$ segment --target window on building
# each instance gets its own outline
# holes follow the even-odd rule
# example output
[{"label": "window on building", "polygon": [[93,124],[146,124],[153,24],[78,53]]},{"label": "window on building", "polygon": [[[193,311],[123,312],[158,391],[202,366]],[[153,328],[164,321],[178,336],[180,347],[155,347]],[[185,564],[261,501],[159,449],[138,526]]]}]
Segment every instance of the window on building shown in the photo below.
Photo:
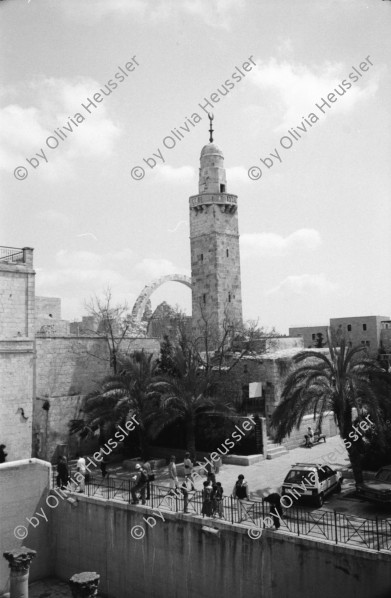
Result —
[{"label": "window on building", "polygon": [[226,256],[229,257],[229,251],[230,250],[226,249]]},{"label": "window on building", "polygon": [[352,347],[353,344],[352,341],[349,341],[348,345],[350,346],[348,347]]},{"label": "window on building", "polygon": [[202,253],[200,256],[201,261],[203,261],[204,257]]},{"label": "window on building", "polygon": [[248,373],[248,365],[246,364],[244,364],[243,371],[243,373]]},{"label": "window on building", "polygon": [[231,302],[231,293],[229,293],[228,296],[228,301]]},{"label": "window on building", "polygon": [[203,294],[203,303],[206,304],[206,294]]},{"label": "window on building", "polygon": [[220,192],[223,193],[225,192],[225,184],[220,184]]},{"label": "window on building", "polygon": [[352,326],[350,325],[351,324],[347,325],[347,330],[350,332],[352,330]]},{"label": "window on building", "polygon": [[315,334],[316,333],[312,334],[312,340],[315,340],[316,336]]},{"label": "window on building", "polygon": [[365,341],[365,344],[368,348],[370,345],[370,341]]},{"label": "window on building", "polygon": [[365,324],[363,324],[363,330],[366,331],[367,329],[367,325]]}]

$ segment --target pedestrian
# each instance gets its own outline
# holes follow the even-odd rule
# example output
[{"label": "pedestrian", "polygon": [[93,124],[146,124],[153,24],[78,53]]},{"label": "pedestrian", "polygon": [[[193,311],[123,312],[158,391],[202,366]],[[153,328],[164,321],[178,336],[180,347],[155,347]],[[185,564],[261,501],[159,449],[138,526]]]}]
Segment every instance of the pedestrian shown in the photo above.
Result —
[{"label": "pedestrian", "polygon": [[280,521],[282,517],[283,513],[283,509],[281,503],[281,497],[279,493],[275,492],[264,499],[271,504],[270,516],[272,517],[275,528],[279,529],[280,525]]},{"label": "pedestrian", "polygon": [[185,479],[181,486],[181,490],[184,498],[184,513],[188,513],[189,495],[194,494],[195,490],[194,484],[191,478],[190,474],[185,476]]},{"label": "pedestrian", "polygon": [[205,467],[205,469],[207,473],[207,481],[212,483],[212,485],[216,483],[216,480],[214,470],[214,465],[211,463],[209,461]]},{"label": "pedestrian", "polygon": [[147,474],[147,479],[146,496],[146,500],[150,500],[150,484],[154,479],[154,474],[152,471],[152,467],[149,461],[144,461],[143,467]]},{"label": "pedestrian", "polygon": [[106,454],[103,448],[103,446],[100,450],[100,453],[102,457],[102,459],[100,463],[100,467],[102,475],[102,478],[105,478],[107,474],[107,465],[108,461],[106,457]]},{"label": "pedestrian", "polygon": [[217,460],[214,461],[214,466],[216,476],[218,473],[219,475],[219,471],[222,466],[222,460],[220,455]]},{"label": "pedestrian", "polygon": [[213,516],[217,515],[221,518],[224,518],[223,503],[223,495],[224,491],[222,486],[220,482],[215,482],[217,483],[213,486],[212,497],[212,508]]},{"label": "pedestrian", "polygon": [[3,450],[6,448],[6,445],[2,444],[0,446],[0,464],[6,462],[7,453]]},{"label": "pedestrian", "polygon": [[193,470],[193,464],[190,458],[190,453],[188,452],[185,453],[184,464],[184,469],[185,477],[190,476],[192,476]]},{"label": "pedestrian", "polygon": [[311,427],[308,427],[307,431],[308,439],[311,447],[313,445],[314,441],[314,435]]},{"label": "pedestrian", "polygon": [[135,468],[136,470],[136,475],[132,478],[136,483],[131,489],[132,500],[132,504],[138,504],[139,500],[138,493],[139,493],[143,506],[146,502],[146,493],[148,478],[147,471],[143,468],[142,468],[140,464],[136,464]]},{"label": "pedestrian", "polygon": [[57,487],[59,487],[64,490],[67,486],[69,482],[69,473],[67,461],[65,456],[60,456],[58,461],[57,468]]},{"label": "pedestrian", "polygon": [[171,490],[173,490],[177,488],[179,484],[178,477],[177,478],[176,458],[175,456],[171,456],[169,466],[168,465],[169,481]]},{"label": "pedestrian", "polygon": [[203,500],[202,509],[201,514],[202,512],[203,517],[211,517],[212,515],[212,490],[213,488],[211,482],[205,481],[204,483],[203,481],[202,500]]},{"label": "pedestrian", "polygon": [[76,467],[79,474],[79,490],[76,491],[82,494],[85,490],[86,474],[87,473],[86,464],[85,458],[80,455],[77,455],[78,458]]},{"label": "pedestrian", "polygon": [[249,487],[247,481],[244,479],[244,475],[240,474],[235,484],[233,489],[232,496],[237,499],[237,504],[239,520],[239,523],[245,519],[247,519],[247,513],[246,509],[244,505],[245,501],[249,501],[250,497]]}]

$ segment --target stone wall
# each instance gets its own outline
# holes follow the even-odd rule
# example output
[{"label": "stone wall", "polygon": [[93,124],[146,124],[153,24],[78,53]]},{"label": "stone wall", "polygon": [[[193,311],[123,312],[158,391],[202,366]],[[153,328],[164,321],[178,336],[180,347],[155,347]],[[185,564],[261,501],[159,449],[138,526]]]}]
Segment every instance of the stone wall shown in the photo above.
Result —
[{"label": "stone wall", "polygon": [[[73,419],[78,419],[85,395],[96,389],[99,382],[110,373],[108,346],[106,340],[100,337],[74,336],[36,337],[36,397],[34,401],[33,455],[56,463],[58,454],[67,453],[72,457],[79,451],[88,453],[96,449],[96,441],[80,441],[78,436],[70,436],[68,424]],[[143,349],[157,356],[161,345],[156,339],[130,338],[124,340],[121,348],[125,351],[130,352]]]},{"label": "stone wall", "polygon": [[8,455],[8,461],[31,457],[32,404],[34,371],[34,289],[33,250],[27,249],[15,250],[18,254],[19,262],[3,261],[9,257],[4,256],[0,262],[0,414],[0,444],[5,444]]},{"label": "stone wall", "polygon": [[[10,570],[6,561],[2,556],[4,552],[24,545],[38,552],[37,558],[33,560],[30,572],[30,580],[40,579],[50,575],[52,571],[53,560],[51,549],[51,534],[50,521],[52,509],[45,504],[50,486],[50,464],[36,459],[27,459],[10,463],[0,464],[0,502],[2,515],[0,519],[0,597],[8,588]],[[48,522],[44,518],[43,514],[39,519],[36,515],[38,510],[42,515],[41,507],[47,516]],[[32,520],[31,525],[26,519]],[[37,521],[31,518],[35,516]],[[19,526],[19,530],[13,531]]]},{"label": "stone wall", "polygon": [[35,312],[36,318],[52,318],[56,320],[61,320],[61,299],[56,297],[47,297],[35,296]]},{"label": "stone wall", "polygon": [[24,459],[31,457],[31,441],[33,414],[32,404],[33,400],[34,355],[33,348],[33,341],[21,338],[8,341],[0,341],[0,444],[6,444],[7,461]]},{"label": "stone wall", "polygon": [[[210,523],[181,514],[164,513],[159,517],[156,510],[79,496],[77,509],[72,509],[63,501],[53,512],[53,557],[56,575],[65,580],[77,571],[98,571],[101,576],[100,592],[110,598],[193,598],[198,595],[207,598],[256,598],[263,596],[270,598],[300,598],[315,595],[319,598],[342,596],[346,598],[385,598],[391,591],[391,555],[349,548],[268,530],[263,533],[260,540],[250,540],[245,529],[224,522],[213,521],[214,534],[205,530]],[[135,525],[139,534],[145,529],[144,538],[137,540],[130,535]],[[150,516],[151,527],[144,521]]]}]

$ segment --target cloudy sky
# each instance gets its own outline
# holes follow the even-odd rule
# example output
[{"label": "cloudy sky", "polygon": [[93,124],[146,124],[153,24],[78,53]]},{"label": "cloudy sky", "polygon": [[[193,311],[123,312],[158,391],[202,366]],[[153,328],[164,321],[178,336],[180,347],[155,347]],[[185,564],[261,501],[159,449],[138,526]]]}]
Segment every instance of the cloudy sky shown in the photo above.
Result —
[{"label": "cloudy sky", "polygon": [[[289,326],[326,323],[330,317],[391,314],[390,240],[391,136],[390,124],[391,2],[378,0],[118,0],[3,0],[0,5],[2,34],[0,135],[1,201],[0,244],[6,246],[35,248],[36,294],[62,297],[64,318],[73,319],[82,316],[84,300],[110,286],[116,299],[131,305],[147,282],[166,273],[190,274],[188,196],[198,193],[199,154],[208,137],[207,113],[200,106],[228,80],[234,85],[213,106],[216,142],[224,152],[229,192],[239,195],[243,316],[286,333]],[[179,283],[167,283],[153,294],[153,306],[164,300],[190,311],[190,290]],[[83,105],[111,80],[111,92],[87,112]],[[345,93],[321,109],[317,107],[343,80]],[[246,73],[241,66],[252,57],[257,66]],[[232,78],[237,66],[245,76]]]}]

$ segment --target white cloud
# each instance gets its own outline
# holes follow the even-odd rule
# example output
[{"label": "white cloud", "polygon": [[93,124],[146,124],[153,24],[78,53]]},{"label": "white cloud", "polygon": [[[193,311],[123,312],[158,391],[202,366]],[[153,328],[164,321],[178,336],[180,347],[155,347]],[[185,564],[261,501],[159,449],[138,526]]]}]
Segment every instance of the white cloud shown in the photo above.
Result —
[{"label": "white cloud", "polygon": [[[351,66],[340,63],[333,63],[327,62],[322,65],[315,65],[311,68],[306,65],[271,58],[267,63],[257,59],[257,67],[249,74],[249,79],[263,91],[268,90],[274,95],[270,101],[280,120],[276,130],[284,130],[301,123],[303,116],[307,117],[310,112],[314,112],[316,103],[320,104],[322,96],[325,100],[327,95],[345,79],[348,79],[349,74],[352,70]],[[353,108],[358,101],[365,99],[374,95],[378,88],[378,75],[356,83],[351,81],[352,87],[342,96],[337,96],[337,101],[331,105],[329,110],[326,106],[327,113],[345,112]],[[276,102],[275,93],[280,101]],[[317,116],[322,115],[318,110]],[[263,95],[263,104],[265,100]]]},{"label": "white cloud", "polygon": [[166,259],[162,258],[145,258],[135,266],[135,271],[140,274],[148,281],[158,278],[165,275],[172,274],[188,274],[188,270],[175,266],[172,262]]},{"label": "white cloud", "polygon": [[183,166],[176,168],[170,165],[162,165],[158,166],[154,169],[155,176],[159,177],[161,180],[166,181],[172,183],[179,183],[188,184],[195,180],[195,169],[191,166]]},{"label": "white cloud", "polygon": [[[0,110],[0,165],[7,170],[12,170],[19,165],[25,165],[29,171],[38,170],[43,177],[50,179],[71,175],[75,164],[80,160],[92,156],[96,158],[108,157],[113,150],[114,142],[120,135],[120,131],[116,124],[108,117],[105,103],[111,100],[105,97],[90,114],[80,105],[88,103],[87,99],[100,89],[101,85],[92,79],[78,77],[72,80],[48,78],[40,78],[15,88],[9,88],[7,96],[9,104]],[[29,98],[34,105],[24,107],[16,103],[21,96]],[[33,157],[39,161],[35,169],[25,160]],[[78,123],[74,116],[79,112],[85,120]],[[64,138],[60,139],[54,134],[58,127]],[[52,148],[47,146],[46,141],[49,136],[54,136],[49,142]],[[73,129],[64,131],[64,126]],[[41,153],[41,157],[35,154]]]},{"label": "white cloud", "polygon": [[334,292],[337,288],[335,284],[327,280],[324,273],[312,275],[308,274],[298,275],[292,275],[287,277],[275,287],[266,292],[266,295],[277,295],[275,294],[290,296],[306,296],[313,295],[328,294]]},{"label": "white cloud", "polygon": [[237,11],[243,9],[245,5],[245,0],[109,0],[84,0],[82,4],[79,0],[68,0],[60,5],[69,18],[81,20],[85,19],[90,22],[109,17],[124,17],[128,15],[143,21],[159,22],[172,20],[178,15],[181,19],[185,15],[199,18],[207,25],[214,28],[230,29],[232,19]]},{"label": "white cloud", "polygon": [[322,241],[319,232],[314,229],[299,229],[286,237],[273,233],[249,233],[241,235],[240,242],[242,257],[259,256],[281,256],[286,255],[296,250],[306,250],[311,251],[316,249],[320,246]]},{"label": "white cloud", "polygon": [[68,226],[70,222],[70,218],[66,215],[62,213],[55,210],[45,210],[37,214],[37,218],[42,221],[52,226],[60,225],[61,226]]}]

